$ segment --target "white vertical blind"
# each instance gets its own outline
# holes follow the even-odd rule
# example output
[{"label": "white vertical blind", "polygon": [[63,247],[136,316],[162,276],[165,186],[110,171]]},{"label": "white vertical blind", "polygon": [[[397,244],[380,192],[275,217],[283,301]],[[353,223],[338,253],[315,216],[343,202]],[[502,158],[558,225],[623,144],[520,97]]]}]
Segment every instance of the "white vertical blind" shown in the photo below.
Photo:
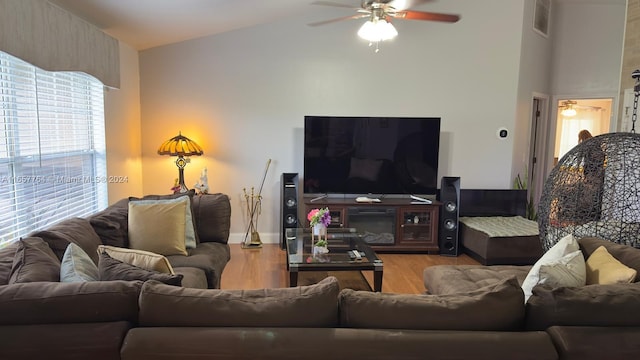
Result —
[{"label": "white vertical blind", "polygon": [[32,232],[69,217],[88,215],[107,206],[107,187],[105,145],[103,85],[93,77],[81,73],[61,72],[46,72],[8,54],[0,52],[0,113],[2,117],[0,132],[0,221],[0,245],[27,235]]}]

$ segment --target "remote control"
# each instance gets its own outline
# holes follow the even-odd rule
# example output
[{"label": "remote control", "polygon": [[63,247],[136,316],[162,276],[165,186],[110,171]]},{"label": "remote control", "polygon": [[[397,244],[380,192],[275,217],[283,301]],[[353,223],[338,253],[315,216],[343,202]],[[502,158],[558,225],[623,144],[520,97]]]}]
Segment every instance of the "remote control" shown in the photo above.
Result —
[{"label": "remote control", "polygon": [[414,195],[410,195],[410,198],[417,201],[422,202],[426,204],[431,204],[432,202],[431,200],[419,197]]},{"label": "remote control", "polygon": [[359,251],[357,250],[352,250],[353,254],[355,255],[355,259],[357,260],[361,260],[362,258],[362,257]]}]

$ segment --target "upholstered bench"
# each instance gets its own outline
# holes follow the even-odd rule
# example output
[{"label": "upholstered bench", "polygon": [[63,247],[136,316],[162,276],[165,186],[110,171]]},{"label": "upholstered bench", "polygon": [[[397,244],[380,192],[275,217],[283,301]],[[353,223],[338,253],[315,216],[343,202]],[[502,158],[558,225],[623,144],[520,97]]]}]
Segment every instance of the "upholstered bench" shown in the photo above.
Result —
[{"label": "upholstered bench", "polygon": [[460,239],[466,253],[484,265],[532,265],[542,256],[543,252],[539,237],[538,226],[536,222],[519,216],[492,216],[488,217],[460,217]]}]

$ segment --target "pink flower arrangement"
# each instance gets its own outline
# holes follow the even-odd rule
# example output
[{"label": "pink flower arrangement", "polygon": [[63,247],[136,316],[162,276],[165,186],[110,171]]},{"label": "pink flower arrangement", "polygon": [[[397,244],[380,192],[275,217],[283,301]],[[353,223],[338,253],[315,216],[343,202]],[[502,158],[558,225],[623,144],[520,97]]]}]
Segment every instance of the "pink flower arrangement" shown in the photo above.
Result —
[{"label": "pink flower arrangement", "polygon": [[328,208],[324,208],[322,209],[313,209],[308,213],[307,217],[312,227],[317,224],[323,224],[327,228],[331,222],[331,218],[330,213]]}]

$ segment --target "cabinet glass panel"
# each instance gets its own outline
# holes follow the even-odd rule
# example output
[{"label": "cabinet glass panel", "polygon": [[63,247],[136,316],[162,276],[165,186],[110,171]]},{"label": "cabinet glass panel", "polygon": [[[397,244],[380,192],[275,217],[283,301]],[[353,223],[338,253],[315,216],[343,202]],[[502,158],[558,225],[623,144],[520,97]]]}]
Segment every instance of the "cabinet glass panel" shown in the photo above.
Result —
[{"label": "cabinet glass panel", "polygon": [[409,241],[431,241],[431,212],[415,211],[403,211],[403,222],[401,226],[402,230],[401,231],[402,235],[400,239],[404,242]]},{"label": "cabinet glass panel", "polygon": [[335,228],[339,228],[343,227],[344,222],[343,220],[344,212],[342,208],[334,209],[330,208],[329,211],[331,217],[331,221],[329,225],[329,227]]}]

